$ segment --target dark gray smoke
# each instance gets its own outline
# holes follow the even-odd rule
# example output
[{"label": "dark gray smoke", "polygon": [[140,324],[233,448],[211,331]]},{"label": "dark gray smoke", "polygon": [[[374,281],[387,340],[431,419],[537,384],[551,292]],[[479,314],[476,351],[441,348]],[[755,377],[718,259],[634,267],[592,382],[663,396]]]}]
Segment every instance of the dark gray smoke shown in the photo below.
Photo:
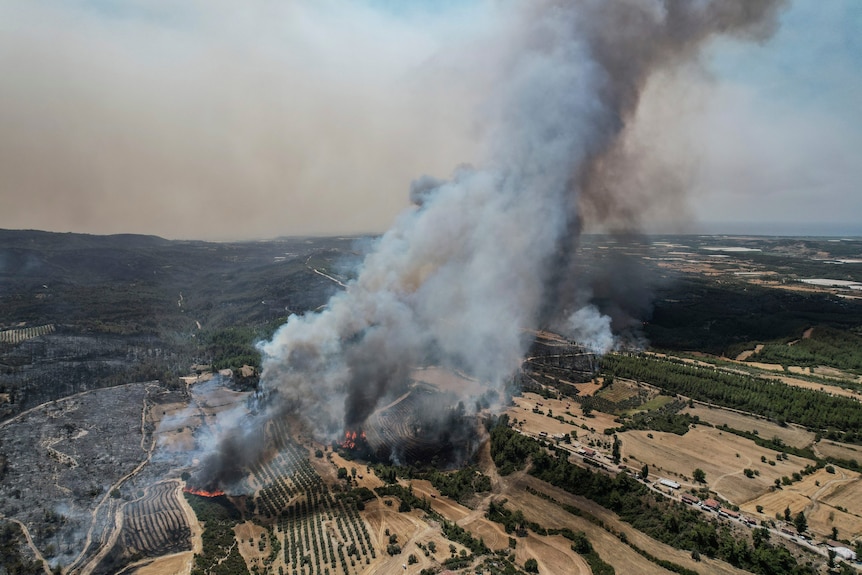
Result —
[{"label": "dark gray smoke", "polygon": [[578,237],[584,223],[599,222],[623,229],[637,225],[639,203],[650,200],[641,190],[631,190],[632,151],[622,144],[647,81],[654,74],[693,60],[704,42],[717,33],[756,39],[765,38],[773,28],[780,0],[583,0],[530,2],[519,9],[493,46],[475,46],[475,50],[503,49],[493,97],[479,113],[487,127],[484,159],[473,168],[460,168],[448,182],[423,176],[410,190],[415,206],[402,214],[365,259],[357,277],[319,313],[291,317],[261,349],[264,355],[261,388],[275,399],[263,418],[291,411],[301,415],[319,437],[330,438],[360,427],[382,402],[403,392],[414,367],[432,363],[461,371],[495,389],[512,377],[530,341],[524,334],[555,317],[571,317],[573,332],[593,341],[583,342],[594,349],[607,350],[610,322],[588,304],[575,272]]}]

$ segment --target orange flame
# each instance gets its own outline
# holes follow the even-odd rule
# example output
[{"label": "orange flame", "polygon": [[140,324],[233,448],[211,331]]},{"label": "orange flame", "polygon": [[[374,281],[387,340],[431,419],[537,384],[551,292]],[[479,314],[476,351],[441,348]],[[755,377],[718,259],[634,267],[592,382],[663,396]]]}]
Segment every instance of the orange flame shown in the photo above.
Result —
[{"label": "orange flame", "polygon": [[183,491],[191,494],[210,498],[225,495],[225,492],[217,489],[213,491],[209,491],[203,489],[186,486]]},{"label": "orange flame", "polygon": [[344,440],[341,443],[341,447],[345,449],[354,450],[357,446],[357,440],[362,440],[363,442],[366,438],[365,432],[358,433],[355,431],[346,431]]}]

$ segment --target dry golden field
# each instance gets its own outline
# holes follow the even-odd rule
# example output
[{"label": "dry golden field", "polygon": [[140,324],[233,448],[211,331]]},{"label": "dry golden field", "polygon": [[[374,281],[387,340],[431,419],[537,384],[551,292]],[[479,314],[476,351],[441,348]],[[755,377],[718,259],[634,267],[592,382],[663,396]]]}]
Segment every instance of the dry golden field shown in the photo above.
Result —
[{"label": "dry golden field", "polygon": [[699,404],[692,408],[687,408],[681,413],[688,413],[716,426],[726,425],[734,429],[747,432],[755,432],[764,439],[778,438],[787,445],[800,448],[809,446],[815,440],[815,434],[801,427],[793,425],[782,426],[764,419],[716,407],[706,407]]},{"label": "dry golden field", "polygon": [[[645,463],[649,465],[651,477],[665,477],[678,482],[689,488],[699,487],[691,478],[694,468],[700,468],[705,472],[707,484],[722,497],[735,504],[741,504],[768,491],[774,480],[801,470],[813,461],[789,455],[787,460],[775,460],[776,452],[756,445],[750,440],[706,426],[697,426],[682,436],[663,432],[629,431],[621,434],[621,453],[628,461],[629,466],[638,468]],[[745,477],[743,471],[747,468],[758,471],[761,475],[751,478]],[[763,456],[767,461],[775,461],[774,466],[760,460]]]}]

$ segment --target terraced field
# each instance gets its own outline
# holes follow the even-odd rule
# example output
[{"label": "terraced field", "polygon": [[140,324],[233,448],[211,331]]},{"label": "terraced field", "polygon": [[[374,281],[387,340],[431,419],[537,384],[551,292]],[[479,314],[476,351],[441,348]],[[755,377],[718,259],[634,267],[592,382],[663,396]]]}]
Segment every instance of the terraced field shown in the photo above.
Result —
[{"label": "terraced field", "polygon": [[154,557],[191,549],[190,538],[191,533],[180,503],[177,484],[173,482],[162,482],[147,488],[144,496],[125,505],[123,509],[123,526],[120,536],[121,544],[130,556]]},{"label": "terraced field", "polygon": [[47,324],[45,325],[19,328],[4,330],[0,331],[0,343],[17,344],[30,339],[55,332],[55,328],[53,324]]}]

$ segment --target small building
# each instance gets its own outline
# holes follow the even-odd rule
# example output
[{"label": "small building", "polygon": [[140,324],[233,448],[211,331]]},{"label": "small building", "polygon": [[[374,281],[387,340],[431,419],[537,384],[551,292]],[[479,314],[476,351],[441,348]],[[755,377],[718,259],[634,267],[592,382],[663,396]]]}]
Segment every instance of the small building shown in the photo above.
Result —
[{"label": "small building", "polygon": [[699,499],[693,496],[686,494],[682,494],[681,497],[682,502],[686,504],[693,505],[697,504],[701,501]]},{"label": "small building", "polygon": [[724,508],[719,510],[719,515],[726,517],[728,517],[734,519],[739,519],[739,513],[730,509]]},{"label": "small building", "polygon": [[708,509],[712,511],[718,511],[720,508],[720,503],[714,499],[711,498],[704,500],[701,504],[702,507]]},{"label": "small building", "polygon": [[582,447],[582,448],[578,450],[578,453],[587,457],[594,457],[596,454],[595,450],[591,449],[587,447]]},{"label": "small building", "polygon": [[680,488],[680,484],[671,480],[662,478],[659,482],[662,486],[668,487],[672,489],[678,489]]}]

